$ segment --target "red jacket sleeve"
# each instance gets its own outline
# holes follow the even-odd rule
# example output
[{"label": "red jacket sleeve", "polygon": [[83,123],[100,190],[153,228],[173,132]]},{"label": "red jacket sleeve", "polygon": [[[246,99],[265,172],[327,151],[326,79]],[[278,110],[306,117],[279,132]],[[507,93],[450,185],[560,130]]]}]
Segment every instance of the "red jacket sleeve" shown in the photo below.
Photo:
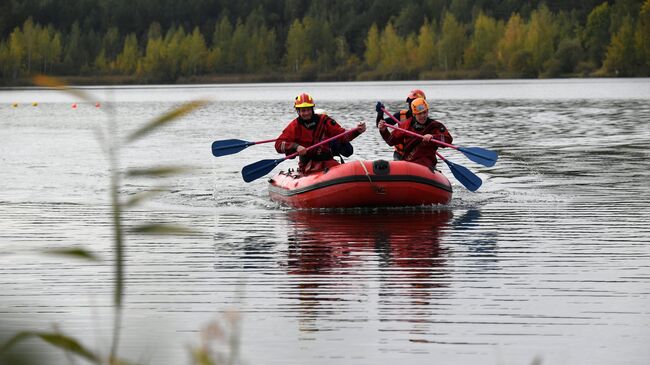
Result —
[{"label": "red jacket sleeve", "polygon": [[299,144],[296,142],[297,136],[296,130],[299,126],[297,120],[294,120],[285,128],[281,134],[276,140],[275,144],[275,148],[278,153],[283,153],[287,155],[295,153]]},{"label": "red jacket sleeve", "polygon": [[[434,139],[450,144],[453,142],[453,138],[447,128],[441,123],[436,121],[436,125],[435,129],[431,133]],[[438,147],[444,147],[442,148],[446,147],[441,145]]]},{"label": "red jacket sleeve", "polygon": [[[392,132],[389,132],[387,127],[384,131],[380,131],[380,133],[385,142],[390,146],[394,146],[399,144],[403,144],[405,141],[406,134],[399,130],[392,130]],[[406,126],[401,123],[398,123],[397,127],[403,128]]]}]

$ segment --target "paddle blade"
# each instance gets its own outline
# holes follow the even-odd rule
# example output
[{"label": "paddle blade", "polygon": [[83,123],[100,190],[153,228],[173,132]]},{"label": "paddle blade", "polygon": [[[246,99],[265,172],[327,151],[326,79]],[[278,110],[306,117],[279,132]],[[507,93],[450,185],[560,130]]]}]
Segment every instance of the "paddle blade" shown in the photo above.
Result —
[{"label": "paddle blade", "polygon": [[272,160],[270,159],[258,161],[254,163],[250,164],[246,166],[242,169],[242,175],[245,182],[250,182],[268,174],[271,171],[280,163],[286,159],[282,158],[280,159]]},{"label": "paddle blade", "polygon": [[482,180],[468,169],[463,166],[454,163],[448,160],[443,160],[449,167],[452,173],[457,180],[464,186],[469,190],[473,192],[477,190],[482,184]]},{"label": "paddle blade", "polygon": [[497,152],[477,147],[458,147],[458,150],[465,154],[468,159],[472,161],[480,164],[487,167],[491,167],[494,166],[498,158]]},{"label": "paddle blade", "polygon": [[214,141],[212,144],[212,154],[217,157],[222,156],[233,154],[237,153],[241,151],[254,143],[237,139],[227,139],[229,140]]}]

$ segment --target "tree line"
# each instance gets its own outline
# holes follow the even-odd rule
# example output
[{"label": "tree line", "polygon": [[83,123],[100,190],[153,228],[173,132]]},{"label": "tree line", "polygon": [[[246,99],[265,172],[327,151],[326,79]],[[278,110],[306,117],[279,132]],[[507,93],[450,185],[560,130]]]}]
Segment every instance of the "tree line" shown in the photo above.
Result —
[{"label": "tree line", "polygon": [[[237,2],[204,0],[185,5],[172,1],[138,1],[133,4],[123,0],[99,1],[63,1],[9,0],[4,6],[9,15],[0,16],[0,83],[12,85],[38,72],[60,76],[117,77],[135,82],[185,82],[213,76],[248,75],[260,80],[354,80],[464,78],[521,78],[589,76],[650,76],[650,0],[582,1],[577,6],[560,1],[486,1],[446,0],[402,1],[398,6],[391,1],[318,0],[252,1],[242,0]],[[80,7],[86,13],[65,10]]]}]

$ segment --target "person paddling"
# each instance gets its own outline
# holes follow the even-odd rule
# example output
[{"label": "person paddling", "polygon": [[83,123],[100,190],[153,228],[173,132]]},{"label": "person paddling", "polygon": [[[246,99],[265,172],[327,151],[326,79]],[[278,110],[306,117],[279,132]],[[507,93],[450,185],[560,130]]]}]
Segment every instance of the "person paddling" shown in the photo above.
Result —
[{"label": "person paddling", "polygon": [[378,127],[381,135],[385,142],[390,146],[394,146],[399,144],[403,144],[403,160],[412,162],[427,166],[433,169],[437,163],[436,152],[440,145],[431,140],[435,139],[450,144],[452,143],[453,138],[445,126],[440,122],[433,119],[429,118],[429,106],[425,99],[421,98],[416,98],[411,102],[411,106],[412,117],[398,124],[400,128],[419,134],[422,138],[410,135],[399,130],[395,130],[391,133],[386,125],[386,121],[382,120],[378,121]]},{"label": "person paddling", "polygon": [[[299,117],[291,121],[276,140],[275,145],[276,152],[289,155],[298,151],[299,157],[298,173],[307,174],[330,168],[339,164],[334,158],[334,154],[331,145],[326,144],[312,150],[306,151],[305,149],[319,142],[347,131],[328,115],[314,113],[314,99],[308,93],[302,93],[295,97],[294,107]],[[355,131],[342,136],[338,141],[338,145],[344,145],[365,132],[366,126],[364,122],[359,122]],[[350,150],[351,145],[345,149]]]},{"label": "person paddling", "polygon": [[[398,111],[393,114],[394,118],[402,122],[408,119],[412,118],[411,105],[412,101],[418,98],[426,100],[426,96],[423,90],[417,89],[413,89],[408,93],[406,100],[407,105],[407,109],[403,109]],[[382,109],[385,106],[379,100],[376,105],[377,117],[376,122],[377,127],[379,123],[382,120],[391,125],[395,125],[396,123],[394,119],[389,116],[384,118],[384,113]],[[393,160],[401,160],[403,155],[403,150],[404,146],[402,144],[398,144],[394,146],[395,150],[393,156]]]}]

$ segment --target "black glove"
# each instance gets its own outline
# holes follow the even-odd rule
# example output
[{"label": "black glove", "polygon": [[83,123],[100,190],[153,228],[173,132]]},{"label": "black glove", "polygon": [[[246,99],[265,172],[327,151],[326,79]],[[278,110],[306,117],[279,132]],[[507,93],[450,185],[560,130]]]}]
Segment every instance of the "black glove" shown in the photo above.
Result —
[{"label": "black glove", "polygon": [[382,108],[384,108],[384,105],[380,102],[382,101],[378,101],[376,105],[376,108],[375,108],[378,113],[382,113],[383,115],[383,111]]}]

